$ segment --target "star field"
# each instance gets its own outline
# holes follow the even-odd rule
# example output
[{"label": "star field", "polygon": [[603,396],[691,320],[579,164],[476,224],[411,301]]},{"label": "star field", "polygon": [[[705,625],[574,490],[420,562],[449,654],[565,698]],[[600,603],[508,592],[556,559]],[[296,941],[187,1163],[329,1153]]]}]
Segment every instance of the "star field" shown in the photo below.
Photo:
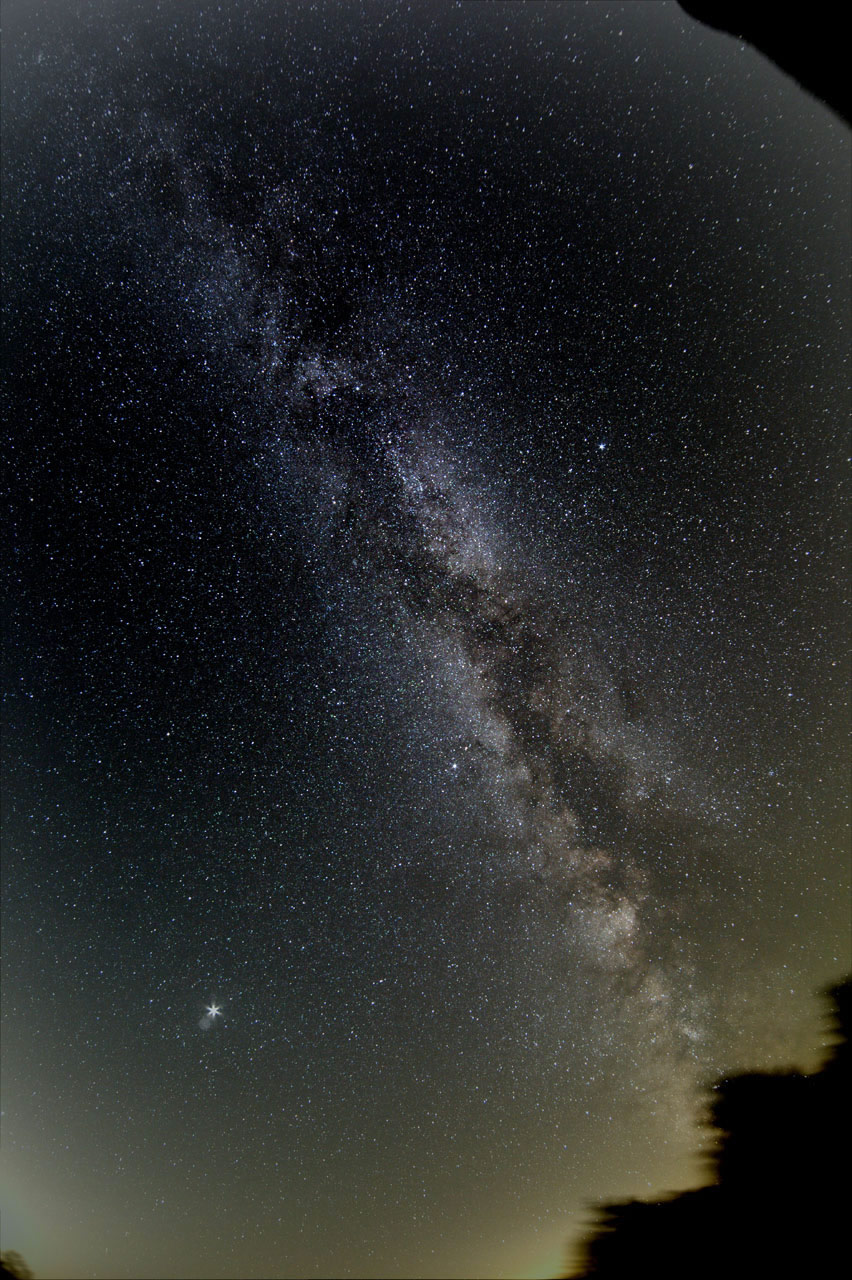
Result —
[{"label": "star field", "polygon": [[663,3],[114,3],[8,2],[3,55],[4,501],[9,517],[4,557],[4,1240],[43,1277],[514,1277],[556,1274],[592,1203],[695,1184],[699,1088],[722,1071],[817,1063],[822,1033],[814,993],[849,970],[847,562],[849,135],[845,124],[757,53]]}]

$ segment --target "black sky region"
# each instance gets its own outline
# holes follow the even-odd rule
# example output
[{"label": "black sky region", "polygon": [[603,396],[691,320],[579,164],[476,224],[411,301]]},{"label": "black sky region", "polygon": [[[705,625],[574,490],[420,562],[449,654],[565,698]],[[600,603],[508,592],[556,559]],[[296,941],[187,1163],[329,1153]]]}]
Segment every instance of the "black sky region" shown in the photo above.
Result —
[{"label": "black sky region", "polygon": [[663,3],[177,3],[8,1],[3,44],[4,588],[4,1238],[42,1277],[534,1277],[556,1273],[590,1203],[694,1185],[698,1087],[721,1072],[815,1062],[821,1033],[815,992],[848,970],[846,535],[842,483],[848,446],[849,128],[753,49]]}]

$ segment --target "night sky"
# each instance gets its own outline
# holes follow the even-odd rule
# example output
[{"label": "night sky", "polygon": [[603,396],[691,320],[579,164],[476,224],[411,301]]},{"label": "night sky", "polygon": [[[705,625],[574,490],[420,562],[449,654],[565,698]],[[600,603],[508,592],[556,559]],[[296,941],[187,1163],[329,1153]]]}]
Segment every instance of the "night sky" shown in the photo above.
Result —
[{"label": "night sky", "polygon": [[848,450],[849,128],[753,49],[696,23],[672,3],[322,3],[6,0],[3,53],[4,563],[4,1240],[43,1277],[529,1277],[556,1274],[591,1202],[696,1185],[700,1086],[736,1069],[816,1065],[825,1039],[817,991],[849,970],[844,466]]}]

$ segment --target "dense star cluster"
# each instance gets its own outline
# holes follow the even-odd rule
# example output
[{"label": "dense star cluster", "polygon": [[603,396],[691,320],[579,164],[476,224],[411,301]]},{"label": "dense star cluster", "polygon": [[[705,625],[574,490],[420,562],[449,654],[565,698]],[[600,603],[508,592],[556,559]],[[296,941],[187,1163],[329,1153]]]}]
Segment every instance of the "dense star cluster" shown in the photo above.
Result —
[{"label": "dense star cluster", "polygon": [[818,989],[849,968],[845,519],[849,281],[849,129],[757,53],[665,3],[179,2],[7,0],[3,57],[5,587],[4,1240],[45,1277],[537,1276],[557,1273],[590,1203],[694,1185],[698,1090],[717,1073],[819,1061]]}]

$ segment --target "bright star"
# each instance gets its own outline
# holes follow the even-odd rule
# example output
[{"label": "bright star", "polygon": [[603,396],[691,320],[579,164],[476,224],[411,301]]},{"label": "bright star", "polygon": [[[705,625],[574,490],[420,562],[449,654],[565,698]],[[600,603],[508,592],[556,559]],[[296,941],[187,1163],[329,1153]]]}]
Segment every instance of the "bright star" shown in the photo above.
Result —
[{"label": "bright star", "polygon": [[221,1007],[214,1003],[207,1007],[206,1011],[210,1017],[214,1018],[221,1014]]}]

